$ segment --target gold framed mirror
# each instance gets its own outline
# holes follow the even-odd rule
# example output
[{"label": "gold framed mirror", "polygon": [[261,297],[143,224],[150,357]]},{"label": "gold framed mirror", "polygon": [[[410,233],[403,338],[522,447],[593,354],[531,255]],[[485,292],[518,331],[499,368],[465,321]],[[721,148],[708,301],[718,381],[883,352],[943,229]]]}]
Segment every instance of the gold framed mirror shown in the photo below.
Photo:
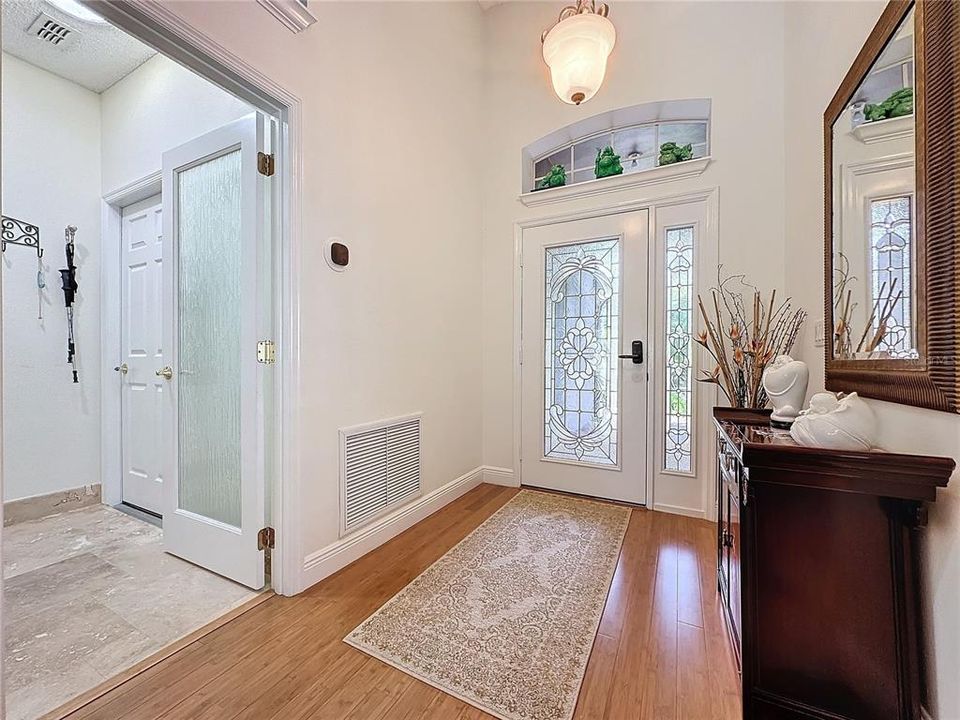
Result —
[{"label": "gold framed mirror", "polygon": [[895,402],[960,413],[960,117],[960,73],[960,3],[894,0],[889,3],[824,113],[825,191],[825,358],[827,388]]}]

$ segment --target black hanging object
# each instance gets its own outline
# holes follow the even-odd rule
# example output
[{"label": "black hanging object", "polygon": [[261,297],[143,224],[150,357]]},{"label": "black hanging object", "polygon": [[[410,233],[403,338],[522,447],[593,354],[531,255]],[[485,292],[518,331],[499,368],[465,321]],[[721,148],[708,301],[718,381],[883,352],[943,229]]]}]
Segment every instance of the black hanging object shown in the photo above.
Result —
[{"label": "black hanging object", "polygon": [[59,270],[61,278],[65,302],[68,331],[68,348],[67,361],[72,367],[73,383],[79,383],[76,361],[76,348],[74,328],[74,310],[73,306],[78,288],[76,277],[76,267],[74,263],[74,253],[75,249],[74,240],[77,227],[68,225],[65,231],[65,244],[66,268]]}]

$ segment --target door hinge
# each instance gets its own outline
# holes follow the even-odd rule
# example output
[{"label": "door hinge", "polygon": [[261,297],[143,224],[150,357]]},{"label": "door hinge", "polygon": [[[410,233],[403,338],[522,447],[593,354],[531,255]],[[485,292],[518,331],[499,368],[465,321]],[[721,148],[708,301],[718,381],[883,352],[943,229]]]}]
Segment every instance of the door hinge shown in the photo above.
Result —
[{"label": "door hinge", "polygon": [[275,343],[271,340],[262,340],[257,343],[257,362],[264,364],[271,364],[275,363],[276,357],[276,352]]},{"label": "door hinge", "polygon": [[257,538],[258,550],[261,551],[268,548],[272,550],[275,546],[275,530],[271,527],[266,527],[259,530]]},{"label": "door hinge", "polygon": [[275,162],[274,155],[262,152],[258,152],[257,163],[258,172],[263,175],[268,177],[274,175],[275,169]]}]

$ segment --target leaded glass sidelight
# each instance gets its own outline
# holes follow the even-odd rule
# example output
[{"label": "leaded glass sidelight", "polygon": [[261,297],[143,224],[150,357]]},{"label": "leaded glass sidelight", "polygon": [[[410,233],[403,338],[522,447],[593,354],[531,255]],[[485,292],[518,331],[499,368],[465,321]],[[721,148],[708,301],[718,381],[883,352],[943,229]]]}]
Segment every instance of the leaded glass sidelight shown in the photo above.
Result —
[{"label": "leaded glass sidelight", "polygon": [[618,356],[620,328],[620,238],[549,247],[545,249],[544,458],[608,466],[618,466],[618,445],[619,391]]},{"label": "leaded glass sidelight", "polygon": [[871,308],[877,308],[873,319],[874,329],[878,329],[879,316],[887,303],[894,303],[882,340],[877,345],[877,350],[886,350],[894,358],[916,358],[917,354],[913,344],[911,314],[911,283],[912,197],[908,195],[870,201]]},{"label": "leaded glass sidelight", "polygon": [[692,337],[693,307],[693,258],[694,228],[689,226],[667,229],[665,241],[665,292],[666,330],[665,427],[663,467],[666,471],[691,472],[693,419]]}]

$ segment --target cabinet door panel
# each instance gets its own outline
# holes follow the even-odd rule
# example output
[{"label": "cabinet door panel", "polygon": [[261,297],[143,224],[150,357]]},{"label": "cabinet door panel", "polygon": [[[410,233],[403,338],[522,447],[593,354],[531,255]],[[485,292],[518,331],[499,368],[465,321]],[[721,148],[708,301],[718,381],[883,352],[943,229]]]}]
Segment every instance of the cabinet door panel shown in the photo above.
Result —
[{"label": "cabinet door panel", "polygon": [[718,565],[720,580],[720,590],[725,603],[729,602],[729,550],[726,538],[729,536],[729,515],[730,511],[729,494],[725,488],[722,472],[720,476],[721,480],[718,487],[719,495],[718,540]]},{"label": "cabinet door panel", "polygon": [[730,587],[729,594],[729,605],[736,634],[738,639],[742,637],[741,626],[741,579],[740,546],[741,541],[740,524],[740,503],[739,492],[734,490],[728,493],[730,510],[728,535],[729,567],[728,571]]}]

